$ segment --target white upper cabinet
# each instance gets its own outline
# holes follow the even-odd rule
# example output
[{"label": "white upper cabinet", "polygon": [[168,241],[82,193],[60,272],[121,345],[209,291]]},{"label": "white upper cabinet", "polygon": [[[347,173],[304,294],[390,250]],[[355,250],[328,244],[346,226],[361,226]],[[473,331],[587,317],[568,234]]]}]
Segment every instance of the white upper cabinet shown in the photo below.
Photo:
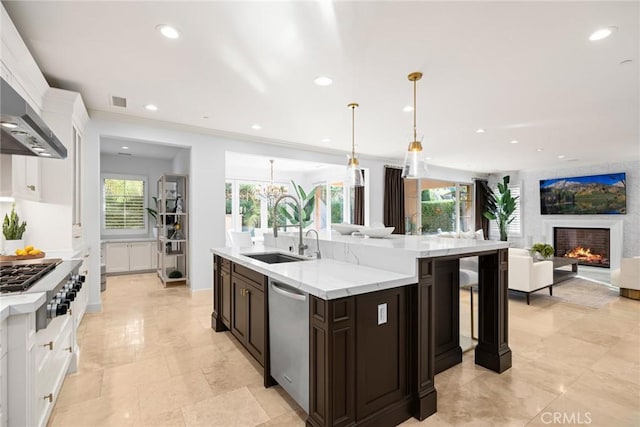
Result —
[{"label": "white upper cabinet", "polygon": [[70,233],[74,239],[82,238],[82,186],[83,160],[82,137],[83,130],[88,120],[88,115],[79,93],[52,88],[47,91],[44,101],[43,118],[67,150],[67,159],[47,159],[42,161],[43,190],[41,200],[45,202],[68,206],[70,215],[65,221],[71,229]]}]

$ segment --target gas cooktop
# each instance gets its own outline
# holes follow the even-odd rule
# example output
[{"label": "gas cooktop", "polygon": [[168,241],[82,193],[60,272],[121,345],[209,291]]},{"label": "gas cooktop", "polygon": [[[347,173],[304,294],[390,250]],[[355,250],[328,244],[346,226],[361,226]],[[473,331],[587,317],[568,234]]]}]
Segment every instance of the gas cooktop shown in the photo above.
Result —
[{"label": "gas cooktop", "polygon": [[41,259],[37,260],[27,260],[0,262],[0,293],[23,292],[27,290],[32,286],[40,279],[62,262],[62,259]]}]

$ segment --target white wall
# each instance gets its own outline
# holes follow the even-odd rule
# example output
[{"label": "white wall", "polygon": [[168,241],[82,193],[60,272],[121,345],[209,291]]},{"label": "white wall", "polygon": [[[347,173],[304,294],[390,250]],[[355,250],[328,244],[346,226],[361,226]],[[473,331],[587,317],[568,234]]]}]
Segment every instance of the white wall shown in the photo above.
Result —
[{"label": "white wall", "polygon": [[[489,183],[493,185],[505,175],[510,175],[512,183],[521,183],[522,187],[521,205],[523,226],[523,233],[521,238],[508,238],[514,245],[520,247],[525,247],[529,238],[534,242],[541,241],[545,237],[548,242],[552,243],[553,236],[546,236],[543,222],[555,219],[575,221],[578,226],[581,220],[623,220],[623,256],[628,257],[640,255],[640,161],[629,162],[611,163],[568,168],[530,171],[508,172],[501,174],[492,175]],[[539,180],[546,179],[614,173],[625,172],[627,181],[627,215],[540,215]]]}]

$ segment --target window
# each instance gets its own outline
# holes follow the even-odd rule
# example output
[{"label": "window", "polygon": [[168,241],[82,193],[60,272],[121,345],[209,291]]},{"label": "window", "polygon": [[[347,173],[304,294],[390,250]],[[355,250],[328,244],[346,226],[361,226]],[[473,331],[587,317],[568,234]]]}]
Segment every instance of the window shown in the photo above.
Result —
[{"label": "window", "polygon": [[442,232],[463,232],[473,230],[473,199],[472,184],[439,181],[433,180],[420,180],[420,197],[422,233],[427,234]]},{"label": "window", "polygon": [[[517,196],[516,204],[516,208],[513,215],[514,219],[509,226],[508,231],[508,236],[515,237],[522,237],[521,218],[521,185],[509,185],[509,189],[511,190],[511,194],[515,199]],[[491,238],[495,240],[500,238],[500,233],[497,224],[495,220],[491,220],[490,223],[489,234]],[[497,192],[497,189],[493,190]]]},{"label": "window", "polygon": [[103,175],[103,218],[102,229],[105,234],[143,234],[147,232],[146,195],[147,183],[145,177]]}]

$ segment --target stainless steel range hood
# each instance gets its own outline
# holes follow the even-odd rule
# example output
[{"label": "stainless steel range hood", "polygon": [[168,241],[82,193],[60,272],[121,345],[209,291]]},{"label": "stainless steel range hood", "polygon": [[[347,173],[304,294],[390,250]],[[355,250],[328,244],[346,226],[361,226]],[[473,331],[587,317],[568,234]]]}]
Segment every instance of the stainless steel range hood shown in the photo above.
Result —
[{"label": "stainless steel range hood", "polygon": [[67,157],[67,150],[45,123],[29,105],[5,80],[1,78],[0,95],[0,127],[1,131],[0,142],[0,154],[24,155],[63,159]]}]

